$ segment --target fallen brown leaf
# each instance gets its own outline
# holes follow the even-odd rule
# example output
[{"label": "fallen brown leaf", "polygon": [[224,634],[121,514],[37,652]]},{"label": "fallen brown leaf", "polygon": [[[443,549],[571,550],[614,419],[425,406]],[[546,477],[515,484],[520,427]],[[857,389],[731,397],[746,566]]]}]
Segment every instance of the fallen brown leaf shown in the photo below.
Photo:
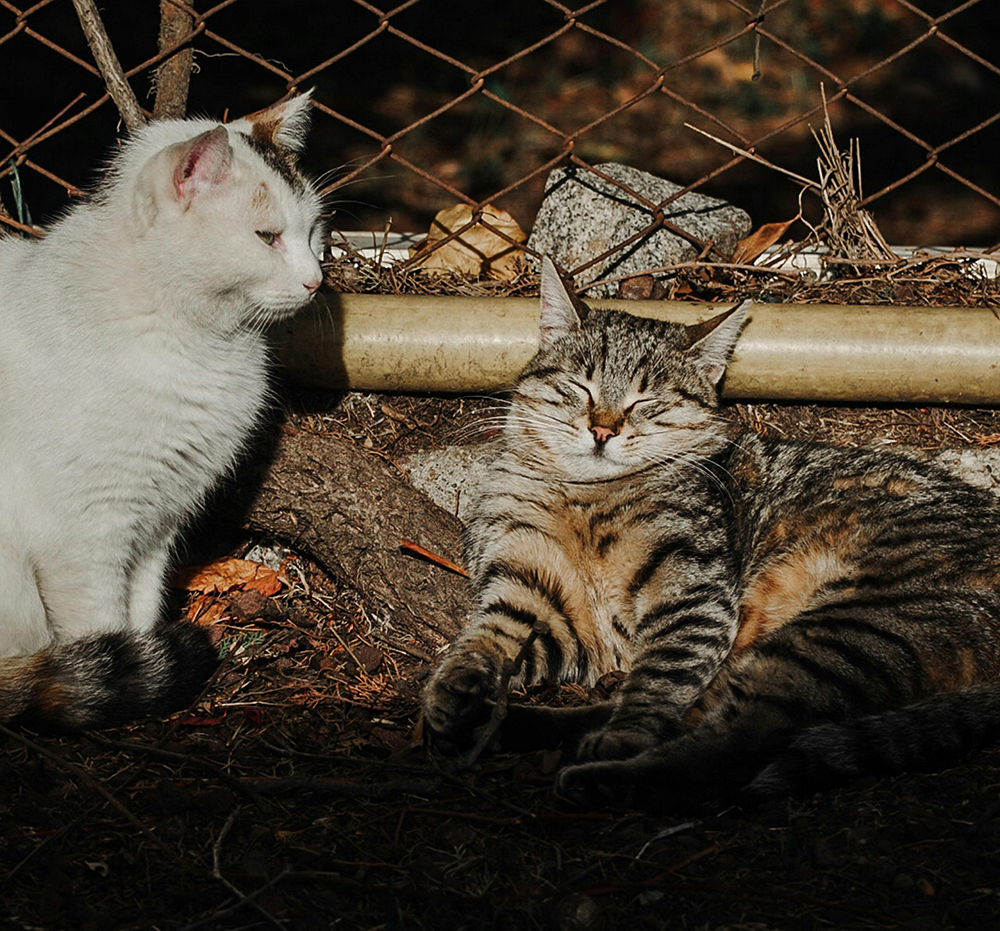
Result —
[{"label": "fallen brown leaf", "polygon": [[175,575],[173,581],[174,587],[205,594],[230,592],[235,589],[252,589],[266,596],[273,595],[280,591],[282,585],[279,573],[263,565],[252,561],[234,558],[223,558],[199,566],[179,570]]},{"label": "fallen brown leaf", "polygon": [[780,239],[794,222],[798,221],[799,215],[788,221],[764,224],[746,237],[738,242],[732,256],[733,262],[737,264],[751,264]]}]

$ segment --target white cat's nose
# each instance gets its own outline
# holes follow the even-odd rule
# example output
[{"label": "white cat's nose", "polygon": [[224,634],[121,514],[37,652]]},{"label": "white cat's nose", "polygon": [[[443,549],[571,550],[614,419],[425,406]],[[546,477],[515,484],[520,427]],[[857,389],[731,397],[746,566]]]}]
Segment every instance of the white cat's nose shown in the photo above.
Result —
[{"label": "white cat's nose", "polygon": [[315,294],[322,284],[323,279],[321,277],[317,277],[306,282],[303,285],[310,295]]}]

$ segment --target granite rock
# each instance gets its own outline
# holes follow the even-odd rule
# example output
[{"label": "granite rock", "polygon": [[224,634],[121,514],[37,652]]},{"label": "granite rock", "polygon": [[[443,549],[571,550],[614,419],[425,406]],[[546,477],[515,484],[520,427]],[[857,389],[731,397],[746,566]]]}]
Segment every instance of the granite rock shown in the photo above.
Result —
[{"label": "granite rock", "polygon": [[450,512],[463,521],[467,520],[469,507],[479,494],[481,482],[489,467],[500,453],[501,448],[499,443],[485,443],[468,446],[452,446],[431,450],[419,451],[401,459],[401,463],[407,471],[411,484],[429,497],[440,507]]},{"label": "granite rock", "polygon": [[[547,179],[545,196],[528,243],[529,247],[549,256],[563,268],[573,269],[628,239],[648,225],[654,213],[625,191],[584,169],[572,166],[552,171]],[[722,252],[731,253],[738,241],[749,233],[752,221],[747,213],[725,201],[690,191],[665,208],[665,219],[706,243],[711,239]],[[585,271],[585,282],[608,276],[638,272],[695,259],[701,250],[676,234],[660,229]],[[595,165],[601,172],[617,180],[657,205],[681,189],[677,184],[617,162]],[[614,297],[619,287],[617,282],[590,289],[588,297]]]}]

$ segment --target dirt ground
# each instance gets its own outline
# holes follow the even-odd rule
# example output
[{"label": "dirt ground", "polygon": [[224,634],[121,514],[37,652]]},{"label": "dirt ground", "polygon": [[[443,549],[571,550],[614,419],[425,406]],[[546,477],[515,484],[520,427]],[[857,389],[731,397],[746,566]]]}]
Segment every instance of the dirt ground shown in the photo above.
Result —
[{"label": "dirt ground", "polygon": [[[670,929],[752,931],[820,929],[996,929],[1000,924],[1000,750],[986,751],[942,773],[878,780],[749,812],[735,808],[653,817],[626,811],[581,811],[553,793],[559,752],[486,755],[465,771],[427,756],[418,729],[418,695],[432,657],[398,636],[387,640],[363,593],[301,555],[281,548],[271,588],[233,581],[176,593],[178,613],[213,626],[226,659],[198,702],[170,719],[68,738],[0,728],[0,926],[15,929],[361,929],[459,931]],[[477,440],[476,421],[495,402],[485,399],[295,393],[283,393],[285,427],[340,437],[389,462],[420,448]],[[843,408],[761,404],[729,407],[729,412],[758,430],[845,444],[900,441],[927,449],[992,446],[1000,440],[1000,413],[991,409]],[[232,526],[192,541],[191,561],[244,557],[260,541]]]}]

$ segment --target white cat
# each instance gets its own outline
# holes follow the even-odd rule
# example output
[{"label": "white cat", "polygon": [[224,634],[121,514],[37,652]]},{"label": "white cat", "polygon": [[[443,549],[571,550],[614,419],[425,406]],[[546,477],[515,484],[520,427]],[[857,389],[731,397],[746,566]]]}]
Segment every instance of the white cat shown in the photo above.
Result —
[{"label": "white cat", "polygon": [[321,284],[320,258],[324,235],[319,195],[294,166],[311,116],[306,94],[224,126],[205,119],[156,122],[141,130],[112,161],[106,182],[94,198],[75,207],[37,243],[0,237],[0,658],[0,722],[24,715],[61,728],[105,726],[149,714],[161,714],[193,696],[215,664],[214,652],[201,630],[161,620],[165,575],[178,533],[222,475],[231,469],[265,401],[267,351],[261,328],[305,305]]}]

